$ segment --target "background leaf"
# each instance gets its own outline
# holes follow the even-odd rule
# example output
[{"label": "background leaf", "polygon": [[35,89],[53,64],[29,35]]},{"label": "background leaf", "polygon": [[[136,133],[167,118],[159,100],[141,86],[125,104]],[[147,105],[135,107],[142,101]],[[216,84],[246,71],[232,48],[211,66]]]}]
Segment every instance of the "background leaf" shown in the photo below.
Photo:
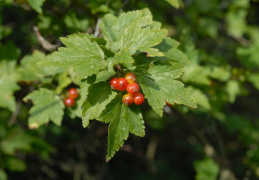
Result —
[{"label": "background leaf", "polygon": [[58,96],[53,92],[47,89],[43,88],[40,89],[36,91],[34,91],[26,96],[23,101],[28,101],[26,100],[31,99],[32,100],[34,105],[33,106],[29,111],[30,115],[29,120],[29,126],[33,124],[35,124],[38,126],[49,122],[50,120],[57,125],[61,125],[61,123],[63,116],[64,112],[63,111],[64,107],[64,103],[61,100],[59,96]]},{"label": "background leaf", "polygon": [[204,179],[216,180],[219,173],[219,167],[212,159],[208,158],[200,161],[196,161],[194,165],[195,169],[197,173],[195,177],[195,180],[206,180]]},{"label": "background leaf", "polygon": [[174,7],[178,9],[178,7],[179,9],[182,2],[183,4],[182,0],[166,0],[166,2],[167,2]]},{"label": "background leaf", "polygon": [[64,69],[63,68],[40,66],[37,64],[43,62],[47,59],[46,58],[45,54],[37,50],[35,50],[32,55],[28,55],[24,57],[21,61],[20,66],[18,69],[19,77],[20,80],[25,81],[29,81],[27,82],[38,80],[42,80],[46,77],[53,76],[60,73],[64,71]]},{"label": "background leaf", "polygon": [[7,175],[2,168],[1,170],[0,168],[0,179],[3,180],[7,180]]},{"label": "background leaf", "polygon": [[17,84],[17,75],[15,71],[15,67],[16,63],[15,61],[8,61],[2,60],[4,61],[0,61],[0,73],[1,71],[0,78],[0,107],[8,108],[10,111],[14,112],[16,108],[16,101],[14,96],[13,95],[14,92],[20,89],[20,88]]},{"label": "background leaf", "polygon": [[37,12],[41,14],[42,14],[42,9],[43,3],[46,1],[44,0],[28,0],[29,5]]}]

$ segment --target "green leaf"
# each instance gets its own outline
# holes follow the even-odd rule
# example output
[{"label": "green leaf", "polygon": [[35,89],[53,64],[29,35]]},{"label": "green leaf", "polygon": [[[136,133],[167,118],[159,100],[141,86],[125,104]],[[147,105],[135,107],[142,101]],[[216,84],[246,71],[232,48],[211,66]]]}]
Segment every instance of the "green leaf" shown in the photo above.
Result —
[{"label": "green leaf", "polygon": [[123,104],[121,99],[122,99],[123,94],[119,93],[106,107],[106,108],[102,113],[98,119],[99,120],[109,124],[108,135],[108,147],[106,159],[107,161],[113,157],[116,152],[123,145],[124,141],[128,138],[129,134],[129,132],[133,133],[138,136],[144,136],[145,133],[144,128],[144,122],[139,107],[135,105],[127,106]]},{"label": "green leaf", "polygon": [[233,10],[226,13],[226,24],[228,33],[233,36],[238,38],[242,36],[245,32],[247,28],[246,20],[247,12],[245,9],[241,9],[239,10]]},{"label": "green leaf", "polygon": [[219,166],[213,160],[209,158],[206,158],[206,159],[199,161],[195,161],[194,166],[197,173],[195,177],[195,180],[216,180],[220,170]]},{"label": "green leaf", "polygon": [[232,103],[234,103],[237,95],[240,93],[240,88],[239,84],[237,80],[231,80],[227,82],[226,90],[229,96],[229,101]]},{"label": "green leaf", "polygon": [[211,106],[209,102],[208,98],[201,90],[194,88],[190,86],[189,88],[188,86],[188,90],[191,92],[191,96],[192,95],[194,99],[197,104],[198,105],[199,105],[209,110],[211,109]]},{"label": "green leaf", "polygon": [[163,108],[166,101],[172,104],[175,103],[179,104],[183,104],[196,109],[196,105],[190,93],[187,89],[183,87],[183,83],[175,79],[179,78],[183,71],[183,66],[177,63],[173,62],[160,62],[158,61],[151,64],[149,68],[146,72],[142,70],[138,71],[138,66],[136,70],[136,75],[139,83],[144,93],[145,98],[147,98],[148,102],[156,113],[162,117],[163,112]]},{"label": "green leaf", "polygon": [[58,85],[56,89],[56,93],[58,94],[62,92],[62,90],[66,87],[71,83],[71,79],[67,76],[67,72],[65,70],[63,73],[58,76]]},{"label": "green leaf", "polygon": [[42,14],[42,9],[43,3],[46,1],[44,0],[28,0],[29,5],[37,12],[41,14]]},{"label": "green leaf", "polygon": [[206,66],[206,68],[208,71],[209,76],[220,81],[227,81],[230,77],[231,76],[229,71],[226,70],[222,68],[214,66]]},{"label": "green leaf", "polygon": [[259,67],[258,54],[259,48],[259,44],[254,44],[256,45],[252,45],[247,47],[239,47],[237,50],[237,54],[239,59],[243,65],[244,66],[248,68],[249,68],[253,69],[251,68]]},{"label": "green leaf", "polygon": [[64,23],[65,23],[67,27],[69,32],[72,33],[79,31],[83,31],[82,32],[86,31],[87,28],[89,24],[89,19],[85,17],[80,17],[77,13],[73,11],[69,11],[65,16],[64,19]]},{"label": "green leaf", "polygon": [[14,61],[7,61],[3,60],[5,61],[0,61],[0,103],[0,107],[7,108],[11,111],[14,112],[16,107],[16,103],[15,98],[13,95],[14,92],[20,89],[16,82],[18,78],[17,79],[17,75],[15,71],[16,62]]},{"label": "green leaf", "polygon": [[209,72],[207,68],[196,64],[191,64],[185,67],[185,71],[182,77],[182,80],[185,82],[191,82],[206,85],[210,85],[211,80],[209,78]]},{"label": "green leaf", "polygon": [[28,55],[24,57],[21,61],[21,64],[17,71],[18,71],[20,78],[20,80],[25,81],[33,81],[38,80],[43,81],[43,78],[47,76],[53,76],[60,73],[65,70],[63,68],[51,67],[42,67],[37,64],[38,63],[44,62],[46,59],[46,58],[45,54],[39,51],[35,50],[32,55]]},{"label": "green leaf", "polygon": [[249,81],[259,90],[259,73],[254,73],[256,74],[252,74],[248,76]]},{"label": "green leaf", "polygon": [[84,103],[83,106],[83,127],[87,127],[89,123],[89,120],[96,119],[97,119],[105,108],[108,103],[115,97],[117,93],[111,89],[109,83],[107,82],[102,81],[98,83],[93,85],[89,91],[88,97]]},{"label": "green leaf", "polygon": [[6,164],[6,165],[10,171],[25,171],[27,166],[26,166],[25,162],[19,159],[11,157],[12,158],[8,158]]},{"label": "green leaf", "polygon": [[127,50],[123,51],[119,51],[116,55],[115,53],[114,59],[114,63],[133,63],[134,61],[134,60],[131,56],[130,52]]},{"label": "green leaf", "polygon": [[8,179],[7,175],[3,169],[0,169],[0,179],[3,180],[7,180]]},{"label": "green leaf", "polygon": [[19,58],[20,54],[20,49],[17,48],[13,43],[9,42],[4,45],[1,45],[0,43],[0,60],[17,60]]},{"label": "green leaf", "polygon": [[177,61],[177,62],[182,64],[185,65],[189,64],[190,62],[186,56],[179,50],[176,48],[179,46],[179,42],[178,42],[175,40],[168,37],[166,38],[164,38],[162,42],[156,46],[154,47],[160,50],[159,51],[163,53],[165,57],[171,60]]},{"label": "green leaf", "polygon": [[40,65],[54,66],[67,68],[68,69],[72,67],[78,79],[82,79],[97,73],[101,70],[106,68],[107,63],[104,59],[104,54],[102,50],[96,42],[91,42],[91,36],[83,33],[78,34],[74,34],[64,38],[60,38],[63,43],[67,46],[66,48],[62,47],[57,50],[59,51],[53,53],[47,57],[47,61],[40,63]]},{"label": "green leaf", "polygon": [[167,2],[174,7],[178,9],[179,9],[182,3],[182,0],[166,0],[166,2]]},{"label": "green leaf", "polygon": [[18,150],[27,151],[31,150],[31,145],[30,147],[31,139],[21,128],[20,128],[17,127],[8,132],[8,133],[7,137],[2,140],[0,144],[1,150],[4,153],[10,155],[15,155],[16,151]]},{"label": "green leaf", "polygon": [[14,112],[16,108],[16,101],[14,96],[13,95],[14,92],[20,89],[20,88],[17,84],[15,80],[7,77],[3,78],[0,78],[0,107],[8,108],[10,111]]},{"label": "green leaf", "polygon": [[104,38],[107,42],[106,46],[114,52],[121,50],[122,51],[128,50],[131,55],[136,53],[140,51],[144,52],[148,52],[151,56],[160,56],[162,55],[157,49],[151,48],[161,42],[163,38],[165,38],[167,34],[167,30],[163,29],[160,29],[160,27],[152,27],[153,23],[152,19],[152,15],[148,9],[143,9],[143,10],[127,12],[128,13],[123,13],[117,18],[111,14],[105,15],[100,24],[100,28],[102,31]]},{"label": "green leaf", "polygon": [[29,122],[29,126],[35,124],[36,126],[37,127],[41,125],[49,122],[50,120],[57,125],[61,125],[62,118],[64,113],[63,111],[64,107],[64,103],[61,101],[60,97],[48,89],[42,88],[40,90],[34,91],[26,96],[23,101],[27,101],[30,98],[33,102],[34,106],[30,109],[29,114],[30,112]]},{"label": "green leaf", "polygon": [[[84,118],[82,116],[83,105],[86,99],[89,92],[89,90],[93,83],[97,81],[95,75],[89,77],[88,78],[81,81],[79,85],[80,85],[80,89],[78,89],[78,91],[80,95],[79,99],[76,100],[76,105],[71,108],[69,108],[70,116],[72,116],[72,118],[76,118],[74,117],[76,116],[80,118]],[[99,72],[98,76],[100,74]]]}]

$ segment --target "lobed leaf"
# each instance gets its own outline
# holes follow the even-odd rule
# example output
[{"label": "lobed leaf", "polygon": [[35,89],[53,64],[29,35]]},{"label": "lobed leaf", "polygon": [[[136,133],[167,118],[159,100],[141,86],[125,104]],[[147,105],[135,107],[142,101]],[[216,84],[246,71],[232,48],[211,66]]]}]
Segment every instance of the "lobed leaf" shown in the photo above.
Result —
[{"label": "lobed leaf", "polygon": [[153,56],[159,56],[163,55],[157,51],[159,50],[152,48],[152,47],[160,43],[162,39],[166,37],[167,33],[167,29],[160,29],[160,25],[152,21],[152,15],[148,9],[144,9],[139,11],[134,11],[123,13],[117,18],[111,14],[105,15],[100,24],[100,28],[102,31],[104,38],[107,42],[106,46],[114,52],[123,51],[128,50],[131,55],[139,52],[147,52]]},{"label": "lobed leaf", "polygon": [[[196,109],[196,105],[189,91],[185,87],[184,89],[184,84],[179,81],[174,79],[179,78],[183,71],[183,66],[177,63],[173,62],[165,61],[167,62],[161,62],[157,61],[157,62],[152,63],[147,71],[141,71],[136,73],[137,78],[140,85],[148,102],[156,113],[162,116],[163,112],[163,107],[166,101],[172,104],[175,103],[179,104],[183,104]],[[138,71],[138,69],[135,70]]]},{"label": "lobed leaf", "polygon": [[62,118],[64,113],[63,111],[64,107],[64,103],[61,101],[60,97],[53,92],[47,89],[43,88],[40,89],[36,91],[34,91],[26,96],[23,101],[28,101],[26,100],[31,99],[32,100],[34,105],[33,106],[30,110],[29,113],[30,113],[29,120],[29,126],[34,124],[36,128],[37,127],[50,121],[51,121],[57,125],[61,125]]},{"label": "lobed leaf", "polygon": [[60,38],[63,43],[67,46],[66,48],[62,47],[57,50],[59,51],[53,53],[47,57],[47,61],[39,63],[40,65],[51,66],[63,67],[68,69],[71,68],[76,72],[77,79],[82,79],[97,73],[101,70],[106,68],[107,63],[104,59],[104,53],[96,42],[91,42],[91,36],[83,33],[78,34],[74,34],[64,38]]},{"label": "lobed leaf", "polygon": [[44,77],[53,76],[60,73],[65,70],[63,68],[51,67],[42,67],[37,64],[43,62],[47,59],[46,58],[45,54],[39,51],[35,50],[32,55],[28,55],[21,59],[20,68],[19,66],[18,71],[20,78],[20,80],[24,81],[28,81],[43,80]]},{"label": "lobed leaf", "polygon": [[129,132],[133,133],[136,135],[140,136],[144,136],[145,132],[144,131],[144,122],[139,107],[135,105],[127,106],[123,104],[121,99],[122,99],[123,94],[119,93],[107,106],[98,119],[99,120],[109,124],[108,135],[108,147],[106,159],[107,161],[113,157],[114,155],[124,143],[124,139],[125,140],[129,137]]},{"label": "lobed leaf", "polygon": [[108,82],[101,81],[101,82],[95,84],[90,88],[89,92],[88,97],[85,101],[82,107],[83,107],[83,117],[82,115],[83,123],[83,127],[87,127],[89,123],[89,120],[96,119],[97,119],[105,108],[108,103],[115,97],[117,93],[111,89],[111,88]]}]

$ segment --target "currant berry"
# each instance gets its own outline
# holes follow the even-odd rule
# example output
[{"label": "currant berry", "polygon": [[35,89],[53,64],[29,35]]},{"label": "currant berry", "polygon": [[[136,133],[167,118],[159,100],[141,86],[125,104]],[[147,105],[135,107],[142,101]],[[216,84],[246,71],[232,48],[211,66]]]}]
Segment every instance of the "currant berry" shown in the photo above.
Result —
[{"label": "currant berry", "polygon": [[143,103],[144,101],[144,95],[141,93],[136,93],[134,96],[134,103],[137,105],[139,105]]},{"label": "currant berry", "polygon": [[122,78],[118,78],[117,83],[117,89],[121,91],[125,90],[128,84],[128,82],[125,78],[121,77]]},{"label": "currant berry", "polygon": [[73,98],[69,97],[67,98],[66,98],[64,102],[67,107],[72,107],[73,106],[75,102]]},{"label": "currant berry", "polygon": [[76,88],[70,88],[68,92],[70,98],[74,99],[78,98],[79,94],[79,93]]},{"label": "currant berry", "polygon": [[136,83],[131,83],[130,85],[129,83],[126,89],[126,90],[128,93],[129,94],[133,95],[139,92],[140,88],[138,84]]},{"label": "currant berry", "polygon": [[128,82],[129,84],[132,83],[136,82],[137,80],[137,79],[134,73],[127,73],[125,76],[125,78]]},{"label": "currant berry", "polygon": [[110,83],[111,89],[116,90],[118,89],[118,85],[117,81],[118,83],[118,78],[112,78],[110,81]]},{"label": "currant berry", "polygon": [[133,95],[129,94],[125,94],[122,99],[122,102],[126,105],[131,105],[132,104],[134,100]]}]

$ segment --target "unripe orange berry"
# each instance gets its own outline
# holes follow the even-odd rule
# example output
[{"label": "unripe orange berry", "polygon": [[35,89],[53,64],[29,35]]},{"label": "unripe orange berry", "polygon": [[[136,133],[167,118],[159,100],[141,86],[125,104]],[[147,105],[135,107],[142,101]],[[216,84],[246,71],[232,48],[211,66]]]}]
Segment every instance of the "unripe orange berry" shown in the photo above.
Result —
[{"label": "unripe orange berry", "polygon": [[133,95],[129,94],[125,94],[122,99],[122,102],[126,105],[131,105],[132,104],[134,100]]},{"label": "unripe orange berry", "polygon": [[127,73],[125,76],[125,78],[128,82],[129,84],[132,83],[136,82],[137,80],[137,79],[134,73]]}]

